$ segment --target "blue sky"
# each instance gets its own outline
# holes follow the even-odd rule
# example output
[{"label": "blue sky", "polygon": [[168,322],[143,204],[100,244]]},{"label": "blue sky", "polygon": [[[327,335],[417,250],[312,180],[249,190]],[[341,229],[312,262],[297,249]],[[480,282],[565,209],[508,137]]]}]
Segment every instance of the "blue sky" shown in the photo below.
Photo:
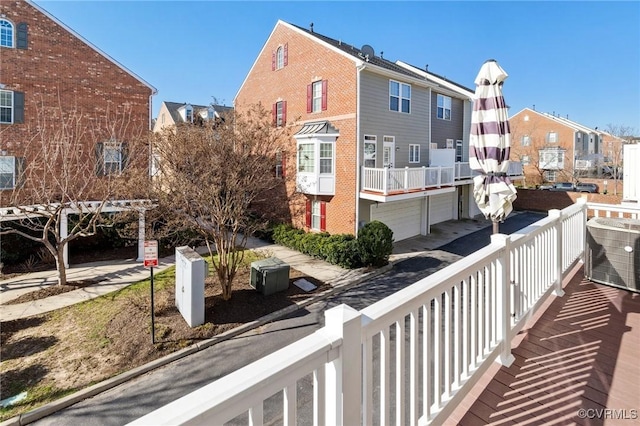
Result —
[{"label": "blue sky", "polygon": [[417,66],[429,65],[429,70],[473,89],[477,73],[485,59],[495,58],[509,75],[504,87],[504,94],[513,114],[526,107],[557,114],[592,128],[604,129],[609,124],[631,127],[640,135],[640,1],[598,2],[448,1],[361,1],[355,2],[277,1],[57,1],[35,0],[39,5],[90,42],[158,89],[152,111],[155,118],[162,101],[208,104],[215,98],[229,106],[278,19],[302,26],[314,22],[314,31],[359,47],[367,43],[391,61],[401,60]]}]

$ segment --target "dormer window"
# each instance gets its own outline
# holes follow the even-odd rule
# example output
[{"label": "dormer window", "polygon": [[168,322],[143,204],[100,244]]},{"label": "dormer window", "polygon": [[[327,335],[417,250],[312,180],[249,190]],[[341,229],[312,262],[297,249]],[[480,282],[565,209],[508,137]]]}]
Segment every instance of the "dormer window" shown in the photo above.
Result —
[{"label": "dormer window", "polygon": [[186,105],[185,108],[185,122],[193,123],[193,109],[191,105]]},{"label": "dormer window", "polygon": [[207,111],[207,120],[213,120],[215,116],[215,110],[211,107],[209,107]]}]

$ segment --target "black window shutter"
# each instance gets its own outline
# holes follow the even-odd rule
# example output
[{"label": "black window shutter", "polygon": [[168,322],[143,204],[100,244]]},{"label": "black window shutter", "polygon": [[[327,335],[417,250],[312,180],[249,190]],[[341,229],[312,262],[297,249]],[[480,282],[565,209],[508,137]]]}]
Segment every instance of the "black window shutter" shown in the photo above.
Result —
[{"label": "black window shutter", "polygon": [[28,39],[27,35],[28,33],[27,29],[28,29],[27,23],[22,22],[17,25],[16,40],[16,47],[19,49],[28,49]]},{"label": "black window shutter", "polygon": [[13,123],[24,123],[24,92],[14,92],[14,112]]},{"label": "black window shutter", "polygon": [[129,160],[129,150],[128,143],[124,142],[123,142],[120,149],[121,151],[121,162],[120,171],[124,171],[128,164]]},{"label": "black window shutter", "polygon": [[96,144],[95,150],[96,168],[96,173],[99,177],[104,175],[104,144],[101,142]]},{"label": "black window shutter", "polygon": [[16,157],[15,160],[15,188],[23,185],[25,181],[25,165],[26,161],[25,157]]}]

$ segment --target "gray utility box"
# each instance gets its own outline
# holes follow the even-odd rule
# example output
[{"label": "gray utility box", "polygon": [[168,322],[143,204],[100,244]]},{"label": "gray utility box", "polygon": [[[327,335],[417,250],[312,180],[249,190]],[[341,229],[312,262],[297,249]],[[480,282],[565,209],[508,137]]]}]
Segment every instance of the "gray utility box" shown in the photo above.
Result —
[{"label": "gray utility box", "polygon": [[289,278],[290,266],[278,258],[273,257],[262,260],[251,262],[250,285],[265,296],[281,291],[287,290],[289,286]]}]

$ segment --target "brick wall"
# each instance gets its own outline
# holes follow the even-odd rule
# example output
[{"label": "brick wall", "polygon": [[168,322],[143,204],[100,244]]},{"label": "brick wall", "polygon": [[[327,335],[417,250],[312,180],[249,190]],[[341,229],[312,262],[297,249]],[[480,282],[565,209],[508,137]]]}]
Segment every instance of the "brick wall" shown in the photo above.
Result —
[{"label": "brick wall", "polygon": [[16,26],[23,21],[28,24],[28,49],[0,48],[2,58],[0,80],[6,90],[25,92],[24,124],[0,124],[0,148],[8,155],[27,156],[26,167],[29,167],[29,152],[25,152],[27,143],[37,136],[43,117],[53,124],[60,120],[61,110],[63,115],[74,113],[81,115],[83,126],[88,130],[77,142],[85,148],[79,148],[88,156],[93,154],[93,145],[98,141],[107,139],[115,133],[119,140],[126,140],[149,129],[151,88],[121,68],[31,5],[23,1],[4,1],[0,2],[0,12]]},{"label": "brick wall", "polygon": [[562,209],[575,203],[578,198],[586,198],[587,202],[611,204],[620,204],[623,195],[601,194],[566,192],[558,192],[545,190],[527,189],[517,189],[517,198],[514,204],[514,210],[538,211],[543,212],[553,209]]},{"label": "brick wall", "polygon": [[[264,46],[235,99],[235,108],[241,111],[249,105],[259,103],[269,110],[274,102],[287,101],[287,122],[295,123],[292,134],[296,132],[304,122],[328,120],[338,129],[340,134],[335,143],[336,154],[335,171],[336,183],[335,196],[317,197],[326,203],[326,230],[331,233],[354,233],[356,228],[355,219],[356,198],[357,194],[356,181],[357,168],[356,163],[356,69],[353,61],[283,24],[278,24]],[[287,152],[287,173],[291,177],[286,188],[290,199],[289,218],[297,227],[303,227],[305,222],[304,210],[305,200],[314,196],[295,193],[296,141],[292,136]],[[327,101],[327,110],[315,113],[306,113],[307,85],[319,80],[328,80]],[[288,64],[280,69],[272,71],[272,52],[286,44],[288,53]],[[274,203],[286,203],[274,199]]]}]

